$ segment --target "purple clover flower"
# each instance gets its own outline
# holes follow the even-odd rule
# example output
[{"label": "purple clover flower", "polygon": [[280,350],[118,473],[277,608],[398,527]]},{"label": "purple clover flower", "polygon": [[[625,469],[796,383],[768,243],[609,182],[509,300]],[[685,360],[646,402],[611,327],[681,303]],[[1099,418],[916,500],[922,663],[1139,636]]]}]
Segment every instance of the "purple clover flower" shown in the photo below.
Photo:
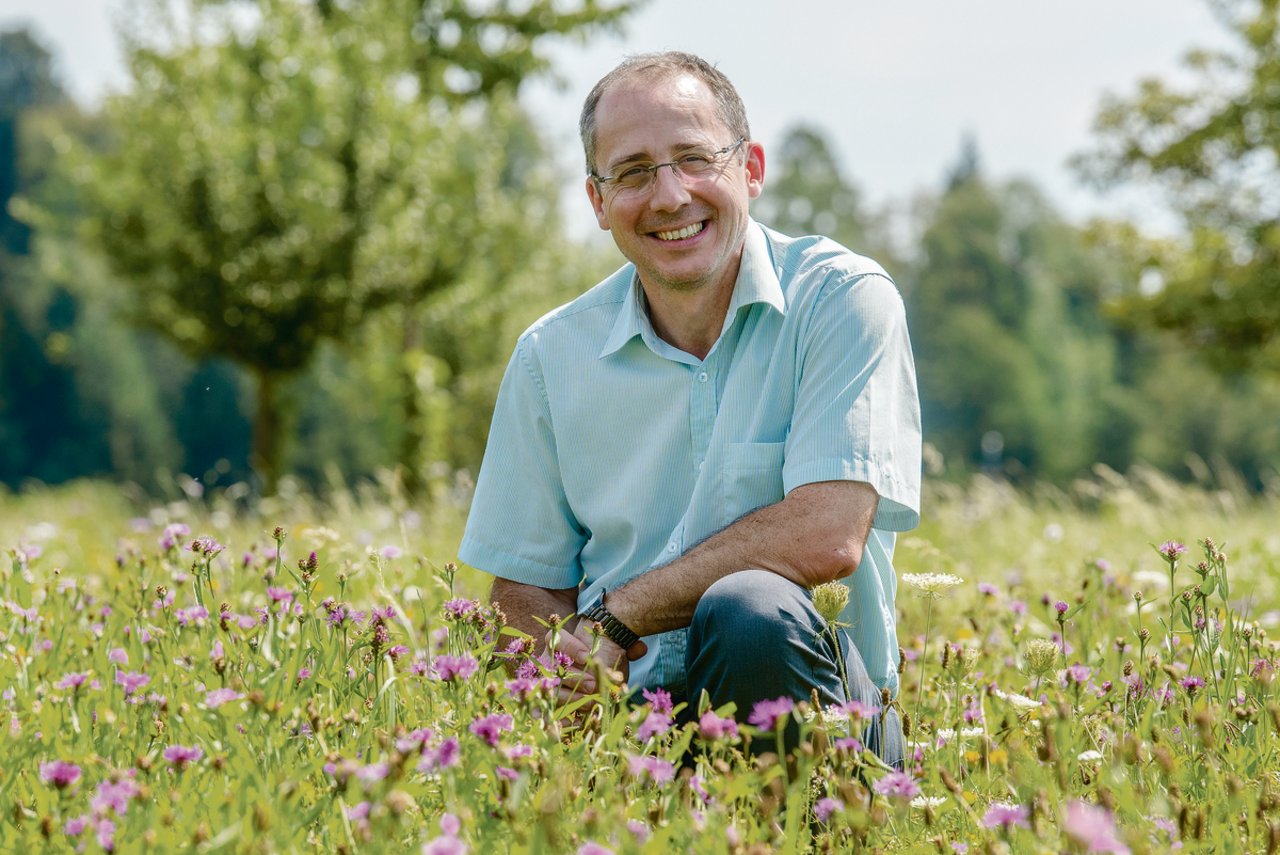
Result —
[{"label": "purple clover flower", "polygon": [[83,672],[70,672],[63,677],[54,687],[61,689],[70,689],[76,692],[88,681],[88,674]]},{"label": "purple clover flower", "polygon": [[1079,684],[1083,684],[1088,681],[1092,673],[1092,669],[1088,666],[1077,662],[1067,668],[1066,673],[1072,682]]},{"label": "purple clover flower", "polygon": [[921,789],[913,776],[907,773],[895,771],[887,774],[874,783],[873,788],[876,793],[886,797],[895,798],[906,801],[920,794]]},{"label": "purple clover flower", "polygon": [[669,715],[655,709],[647,715],[637,732],[637,737],[640,742],[647,742],[649,738],[664,734],[671,728],[673,721]]},{"label": "purple clover flower", "polygon": [[983,825],[990,830],[998,828],[1007,830],[1014,827],[1029,828],[1029,810],[1026,806],[1001,802],[993,802],[983,816]]},{"label": "purple clover flower", "polygon": [[699,718],[699,729],[702,739],[715,740],[723,739],[730,740],[738,738],[738,727],[736,721],[731,716],[722,718],[716,715],[714,711],[708,710]]},{"label": "purple clover flower", "polygon": [[131,696],[141,689],[148,685],[151,679],[149,675],[139,672],[129,672],[122,670],[117,670],[115,676],[115,683],[122,686],[126,697]]},{"label": "purple clover flower", "polygon": [[433,667],[437,676],[441,681],[448,682],[456,680],[464,680],[475,674],[478,669],[479,663],[474,657],[465,654],[460,656],[441,655],[434,658]]},{"label": "purple clover flower", "polygon": [[511,715],[505,714],[492,714],[473,721],[469,726],[469,731],[479,737],[492,747],[497,747],[501,733],[509,731],[513,728],[513,719]]},{"label": "purple clover flower", "polygon": [[664,713],[669,714],[673,712],[674,708],[671,696],[666,690],[659,688],[652,691],[646,689],[642,690],[643,697],[651,704],[652,708],[655,713]]},{"label": "purple clover flower", "polygon": [[773,700],[762,700],[755,703],[748,719],[748,723],[763,730],[774,730],[787,719],[794,708],[794,702],[789,698],[783,696]]},{"label": "purple clover flower", "polygon": [[200,747],[190,747],[179,745],[169,745],[162,753],[163,758],[172,764],[175,769],[181,770],[191,763],[197,762],[203,757],[204,753]]},{"label": "purple clover flower", "polygon": [[64,789],[76,781],[81,775],[81,768],[76,764],[61,760],[57,760],[41,764],[39,768],[39,773],[42,780],[58,789]]}]

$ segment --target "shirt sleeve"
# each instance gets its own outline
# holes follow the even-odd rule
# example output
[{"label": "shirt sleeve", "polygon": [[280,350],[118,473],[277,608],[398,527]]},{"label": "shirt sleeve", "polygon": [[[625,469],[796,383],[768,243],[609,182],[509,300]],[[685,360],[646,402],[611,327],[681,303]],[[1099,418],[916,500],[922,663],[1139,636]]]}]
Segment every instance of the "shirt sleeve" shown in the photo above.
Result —
[{"label": "shirt sleeve", "polygon": [[845,480],[866,482],[875,489],[880,499],[872,527],[889,531],[906,531],[918,525],[921,470],[921,428],[915,369],[901,296],[893,282],[881,274],[833,274],[811,309],[799,342],[796,403],[785,451],[784,488],[788,493],[797,486],[822,481]]},{"label": "shirt sleeve", "polygon": [[587,537],[577,522],[565,497],[550,409],[536,360],[529,350],[529,339],[521,339],[506,369],[500,388],[472,504],[459,552],[460,560],[492,575],[545,588],[562,589],[578,586],[583,577],[580,554]]}]

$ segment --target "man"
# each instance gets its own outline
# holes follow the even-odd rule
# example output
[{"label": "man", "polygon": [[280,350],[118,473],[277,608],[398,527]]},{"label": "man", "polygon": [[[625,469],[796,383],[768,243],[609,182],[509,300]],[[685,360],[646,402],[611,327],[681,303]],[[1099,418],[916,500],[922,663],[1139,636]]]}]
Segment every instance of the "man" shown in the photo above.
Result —
[{"label": "man", "polygon": [[[513,625],[541,640],[546,616],[579,614],[559,643],[583,671],[572,693],[596,690],[588,660],[595,626],[604,630],[595,658],[628,674],[631,688],[661,687],[696,706],[705,691],[713,707],[734,701],[741,719],[761,700],[809,698],[815,688],[825,704],[846,701],[837,653],[826,640],[808,589],[839,578],[849,585],[847,664],[851,698],[879,707],[882,689],[897,691],[892,534],[918,523],[920,438],[915,376],[900,294],[880,266],[824,238],[788,239],[751,221],[747,205],[763,188],[765,158],[731,82],[706,62],[688,54],[668,53],[628,59],[599,82],[586,100],[580,124],[589,175],[585,186],[597,219],[630,263],[582,296],[539,320],[521,337],[503,379],[460,558],[496,577],[491,596]],[[888,762],[901,762],[901,729],[894,711],[881,744],[878,730],[869,740]]]}]

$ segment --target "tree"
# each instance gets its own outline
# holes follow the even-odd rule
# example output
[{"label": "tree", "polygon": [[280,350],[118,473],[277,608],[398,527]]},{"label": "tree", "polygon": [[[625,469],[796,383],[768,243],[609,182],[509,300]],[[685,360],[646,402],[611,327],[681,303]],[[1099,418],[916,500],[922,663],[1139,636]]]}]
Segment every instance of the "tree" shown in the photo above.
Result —
[{"label": "tree", "polygon": [[521,80],[546,68],[537,48],[544,37],[579,33],[616,21],[629,5],[604,6],[589,0],[566,12],[553,0],[536,0],[515,13],[505,1],[486,10],[451,0],[365,0],[361,2],[263,0],[247,5],[190,0],[181,14],[172,14],[167,2],[152,0],[125,47],[134,88],[106,104],[118,138],[112,152],[75,164],[93,209],[85,232],[132,289],[131,313],[140,325],[168,337],[194,357],[227,357],[245,367],[257,382],[253,461],[270,492],[279,474],[286,418],[279,390],[308,363],[321,341],[344,341],[371,316],[388,307],[411,305],[458,282],[483,248],[483,235],[523,216],[503,194],[503,139],[485,134],[493,102],[513,93]]},{"label": "tree", "polygon": [[1187,252],[1175,263],[1160,269],[1163,288],[1127,301],[1127,311],[1160,327],[1175,330],[1223,369],[1239,370],[1257,367],[1280,373],[1280,3],[1275,0],[1210,0],[1218,18],[1237,43],[1233,51],[1195,50],[1184,61],[1194,80],[1184,89],[1154,79],[1142,80],[1135,95],[1106,98],[1095,120],[1099,147],[1075,160],[1082,174],[1102,187],[1133,181],[1163,187],[1188,228]]}]

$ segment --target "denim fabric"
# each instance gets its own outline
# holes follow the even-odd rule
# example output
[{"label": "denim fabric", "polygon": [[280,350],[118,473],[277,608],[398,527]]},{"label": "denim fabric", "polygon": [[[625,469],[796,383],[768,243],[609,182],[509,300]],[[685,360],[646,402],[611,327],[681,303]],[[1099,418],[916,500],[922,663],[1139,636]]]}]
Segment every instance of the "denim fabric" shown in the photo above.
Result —
[{"label": "denim fabric", "polygon": [[[685,691],[675,693],[689,699],[693,708],[705,690],[714,708],[733,701],[737,707],[736,718],[745,721],[756,702],[784,697],[809,701],[815,688],[824,707],[848,700],[830,636],[824,631],[825,623],[815,609],[809,591],[778,575],[764,570],[745,570],[726,576],[711,586],[701,598],[689,630]],[[884,718],[867,726],[862,736],[863,743],[891,766],[901,769],[904,761],[904,743],[899,713],[890,706]],[[841,629],[840,638],[852,700],[881,708],[881,692],[869,676],[857,649]]]}]

